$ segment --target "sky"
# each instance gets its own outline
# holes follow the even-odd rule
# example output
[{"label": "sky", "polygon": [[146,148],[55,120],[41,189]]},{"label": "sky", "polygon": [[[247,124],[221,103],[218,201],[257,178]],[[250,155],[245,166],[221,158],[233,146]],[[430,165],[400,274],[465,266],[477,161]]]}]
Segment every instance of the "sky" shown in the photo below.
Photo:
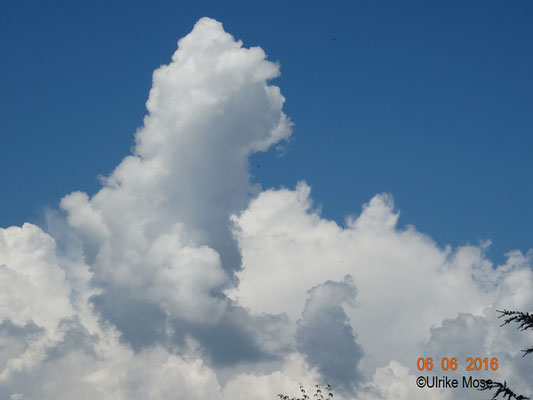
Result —
[{"label": "sky", "polygon": [[[265,399],[297,389],[297,384],[331,383],[343,399],[455,399],[453,391],[422,390],[415,386],[418,357],[499,357],[501,367],[484,375],[507,381],[519,390],[533,392],[528,379],[533,363],[519,351],[533,342],[533,336],[500,326],[496,310],[533,308],[532,159],[532,5],[528,2],[412,2],[248,3],[182,5],[169,2],[52,2],[20,2],[1,5],[1,109],[0,284],[0,397],[10,399],[221,399]],[[485,398],[478,391],[466,390],[460,398]]]}]

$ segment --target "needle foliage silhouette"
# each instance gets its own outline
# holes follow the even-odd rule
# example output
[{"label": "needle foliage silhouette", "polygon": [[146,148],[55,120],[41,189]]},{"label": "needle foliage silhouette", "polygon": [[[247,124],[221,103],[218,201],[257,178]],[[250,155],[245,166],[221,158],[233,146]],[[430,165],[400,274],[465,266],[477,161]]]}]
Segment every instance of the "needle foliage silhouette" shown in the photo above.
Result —
[{"label": "needle foliage silhouette", "polygon": [[[504,322],[500,325],[502,326],[514,323],[518,323],[518,329],[522,331],[533,329],[533,314],[526,312],[503,310],[496,310],[501,315],[497,318],[503,318]],[[478,389],[479,390],[489,390],[496,389],[496,391],[491,399],[492,400],[497,400],[501,394],[501,399],[514,400],[530,400],[530,398],[523,395],[519,395],[512,391],[507,385],[506,381],[503,382],[489,381],[485,387]],[[533,345],[532,347],[522,350],[524,352],[523,357],[533,352]]]}]

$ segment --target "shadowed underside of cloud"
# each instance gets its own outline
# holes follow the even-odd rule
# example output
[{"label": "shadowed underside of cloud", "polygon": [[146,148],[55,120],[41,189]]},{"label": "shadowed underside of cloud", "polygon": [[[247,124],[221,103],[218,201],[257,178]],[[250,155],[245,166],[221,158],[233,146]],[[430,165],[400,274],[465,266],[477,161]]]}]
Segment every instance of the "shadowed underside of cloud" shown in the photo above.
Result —
[{"label": "shadowed underside of cloud", "polygon": [[[498,355],[501,367],[497,374],[527,392],[532,361],[518,351],[533,339],[524,333],[499,328],[494,309],[531,309],[533,305],[532,253],[509,252],[506,265],[494,266],[485,256],[486,245],[443,248],[413,227],[401,231],[397,226],[398,215],[389,195],[377,195],[343,226],[322,218],[311,206],[310,188],[302,181],[295,189],[265,190],[251,184],[247,158],[254,152],[265,151],[291,136],[291,123],[282,110],[284,99],[279,89],[268,82],[279,75],[279,66],[269,61],[259,47],[245,48],[212,19],[202,18],[188,35],[179,41],[171,62],[155,71],[143,126],[136,132],[134,149],[102,183],[102,189],[92,196],[78,191],[64,197],[60,205],[66,216],[51,218],[52,234],[30,224],[0,230],[0,399],[58,400],[222,399],[273,399],[279,392],[294,393],[299,381],[309,386],[328,380],[344,395],[361,399],[449,399],[451,393],[419,390],[415,385],[415,359],[429,352],[434,356]],[[460,398],[475,398],[476,392],[465,392]]]},{"label": "shadowed underside of cloud", "polygon": [[350,276],[346,276],[342,282],[336,282],[328,281],[309,290],[308,296],[302,316],[297,325],[297,341],[300,352],[304,354],[310,365],[317,368],[324,380],[343,392],[353,392],[362,379],[361,374],[358,368],[358,364],[363,355],[362,347],[356,342],[356,338],[348,317],[344,311],[343,304],[354,304],[356,289]]}]

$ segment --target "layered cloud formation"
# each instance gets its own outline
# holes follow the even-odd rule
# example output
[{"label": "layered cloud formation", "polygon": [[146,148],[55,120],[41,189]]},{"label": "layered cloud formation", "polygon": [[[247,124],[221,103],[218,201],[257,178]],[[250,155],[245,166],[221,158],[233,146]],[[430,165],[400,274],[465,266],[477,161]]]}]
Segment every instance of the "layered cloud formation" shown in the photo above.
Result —
[{"label": "layered cloud formation", "polygon": [[520,349],[533,343],[533,336],[500,326],[495,309],[530,310],[533,306],[533,253],[509,252],[507,264],[495,266],[485,257],[486,245],[443,248],[413,227],[398,229],[398,214],[389,195],[378,194],[343,226],[323,218],[312,206],[310,187],[302,181],[292,189],[266,190],[250,184],[248,158],[254,152],[265,151],[291,136],[291,122],[282,110],[284,101],[279,88],[268,83],[279,75],[279,66],[267,60],[261,48],[246,48],[225,31],[219,22],[203,17],[191,33],[179,41],[170,64],[155,70],[143,127],[136,132],[134,149],[102,183],[102,189],[92,196],[78,191],[63,197],[60,206],[65,215],[51,216],[48,232],[32,224],[0,230],[0,399],[79,399],[104,400],[171,399],[274,399],[279,392],[296,394],[298,384],[332,383],[345,398],[374,399],[483,398],[478,391],[456,392],[418,389],[415,384],[417,357],[499,357],[500,370],[486,372],[482,377],[504,379],[520,391],[532,393],[528,375],[533,366],[533,357],[522,359]]}]

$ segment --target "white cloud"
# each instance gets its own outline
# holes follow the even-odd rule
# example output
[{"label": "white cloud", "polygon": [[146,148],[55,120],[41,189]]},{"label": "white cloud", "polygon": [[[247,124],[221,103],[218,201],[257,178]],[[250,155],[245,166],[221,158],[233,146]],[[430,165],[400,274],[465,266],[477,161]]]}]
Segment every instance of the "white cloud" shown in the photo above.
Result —
[{"label": "white cloud", "polygon": [[103,297],[117,285],[138,299],[158,304],[165,313],[195,322],[217,320],[225,306],[212,293],[230,281],[226,273],[239,267],[239,256],[229,230],[228,216],[244,207],[255,188],[249,184],[248,157],[252,152],[265,150],[291,133],[289,120],[281,110],[284,100],[277,87],[268,85],[267,81],[279,75],[279,65],[265,60],[265,53],[258,47],[247,49],[224,30],[219,22],[204,17],[195,26],[191,33],[179,41],[179,47],[169,64],[154,71],[153,84],[147,104],[149,114],[136,134],[136,144],[132,155],[125,158],[109,177],[103,179],[104,187],[90,199],[85,193],[76,192],[64,197],[60,205],[67,213],[68,222],[82,240],[87,262],[105,290]]},{"label": "white cloud", "polygon": [[[69,285],[65,280],[65,272],[57,266],[54,240],[40,229],[32,224],[27,223],[20,227],[12,227],[0,230],[0,315],[18,325],[23,325],[31,321],[47,329],[55,329],[60,318],[71,316],[73,312],[69,299],[70,289]],[[24,293],[24,299],[20,298],[19,293]]]},{"label": "white cloud", "polygon": [[309,185],[300,182],[295,189],[261,190],[249,182],[248,156],[267,149],[291,135],[291,123],[282,110],[284,98],[269,81],[279,75],[279,66],[267,60],[261,48],[245,48],[212,19],[202,18],[187,37],[181,39],[170,64],[155,70],[143,127],[136,132],[133,154],[123,159],[111,175],[102,179],[102,189],[92,196],[78,191],[63,197],[60,206],[66,212],[65,234],[48,234],[32,224],[0,230],[0,399],[79,399],[132,400],[182,398],[205,400],[274,398],[278,393],[297,394],[299,381],[309,388],[326,377],[347,393],[353,387],[358,399],[452,398],[449,392],[423,391],[415,387],[417,358],[429,352],[437,358],[453,352],[456,356],[494,354],[501,358],[501,376],[525,392],[532,361],[519,352],[533,341],[533,336],[509,327],[500,328],[494,312],[498,309],[530,309],[533,305],[533,253],[509,252],[507,264],[495,268],[485,255],[487,244],[444,249],[413,227],[402,230],[397,227],[398,216],[390,195],[377,195],[342,227],[313,210]]},{"label": "white cloud", "polygon": [[438,390],[430,389],[426,388],[422,389],[417,387],[415,383],[417,376],[413,375],[409,373],[409,368],[395,361],[391,361],[387,366],[377,369],[373,375],[372,380],[364,389],[359,397],[362,400],[424,400],[428,399],[433,400],[445,400],[454,398],[453,393],[442,389]]},{"label": "white cloud", "polygon": [[[240,285],[227,291],[229,296],[256,313],[275,313],[286,312],[295,320],[303,310],[307,289],[329,280],[338,280],[350,273],[358,290],[355,308],[346,310],[366,356],[362,359],[362,368],[368,374],[378,368],[384,368],[392,359],[413,368],[418,357],[422,356],[422,344],[430,339],[431,328],[440,324],[444,319],[455,318],[461,313],[470,313],[477,316],[483,315],[485,308],[508,308],[530,309],[530,286],[533,282],[531,267],[527,258],[515,252],[510,254],[509,264],[495,268],[484,256],[485,246],[464,246],[453,251],[449,248],[441,249],[427,236],[410,227],[404,230],[396,229],[397,216],[389,196],[377,195],[365,206],[360,216],[349,219],[345,228],[324,219],[311,208],[310,188],[301,182],[294,191],[286,189],[262,192],[243,213],[232,218],[243,257],[243,268],[238,274]],[[466,326],[461,332],[468,337],[469,332]],[[471,348],[473,354],[483,349]]]},{"label": "white cloud", "polygon": [[63,270],[57,266],[54,240],[36,226],[27,223],[20,227],[11,227],[7,229],[0,229],[0,324],[0,341],[6,344],[0,347],[0,384],[17,371],[30,370],[46,356],[46,348],[62,340],[62,333],[59,326],[61,319],[73,316],[74,310],[69,299],[70,289]]}]

